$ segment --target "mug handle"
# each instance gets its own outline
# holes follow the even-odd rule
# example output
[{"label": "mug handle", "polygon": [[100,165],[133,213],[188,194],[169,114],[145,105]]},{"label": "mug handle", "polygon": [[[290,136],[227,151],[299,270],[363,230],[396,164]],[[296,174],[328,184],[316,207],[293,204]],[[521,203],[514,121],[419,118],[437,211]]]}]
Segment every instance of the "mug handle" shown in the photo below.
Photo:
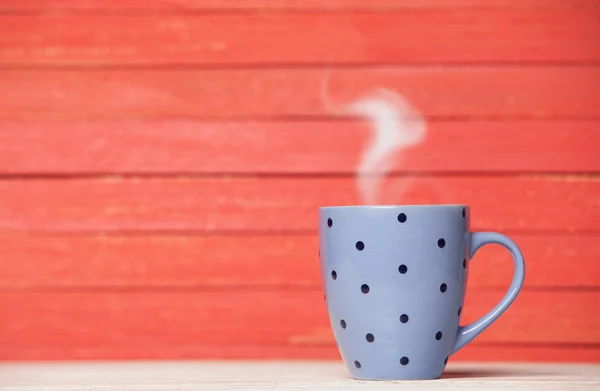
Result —
[{"label": "mug handle", "polygon": [[508,290],[500,302],[488,313],[476,321],[468,325],[459,327],[455,345],[452,354],[456,353],[460,349],[466,345],[493,323],[511,305],[522,288],[525,272],[524,258],[516,243],[506,236],[502,234],[493,232],[475,232],[470,234],[470,258],[473,257],[478,249],[487,244],[498,244],[504,247],[511,253],[514,263],[514,269],[512,281]]}]

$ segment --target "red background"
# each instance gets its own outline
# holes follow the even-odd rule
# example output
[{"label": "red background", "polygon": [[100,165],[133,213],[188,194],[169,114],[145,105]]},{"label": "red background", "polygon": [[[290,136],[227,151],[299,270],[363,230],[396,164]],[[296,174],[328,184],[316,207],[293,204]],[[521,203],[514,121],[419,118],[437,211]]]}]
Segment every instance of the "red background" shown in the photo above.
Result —
[{"label": "red background", "polygon": [[[319,100],[323,81],[329,75],[329,92],[337,102],[350,102],[382,86],[402,94],[427,118],[429,129],[424,143],[404,153],[383,186],[381,202],[397,202],[391,190],[409,178],[414,181],[402,203],[469,203],[472,207],[472,229],[505,232],[521,246],[528,266],[525,287],[513,306],[496,323],[456,356],[461,359],[600,361],[600,115],[600,2],[596,0],[130,0],[0,0],[0,359],[197,358],[339,358],[326,317],[317,256],[316,209],[322,205],[359,203],[354,172],[370,132],[365,122],[331,115]],[[464,318],[467,322],[487,312],[503,295],[513,270],[507,251],[490,245],[479,252],[472,263]]]}]

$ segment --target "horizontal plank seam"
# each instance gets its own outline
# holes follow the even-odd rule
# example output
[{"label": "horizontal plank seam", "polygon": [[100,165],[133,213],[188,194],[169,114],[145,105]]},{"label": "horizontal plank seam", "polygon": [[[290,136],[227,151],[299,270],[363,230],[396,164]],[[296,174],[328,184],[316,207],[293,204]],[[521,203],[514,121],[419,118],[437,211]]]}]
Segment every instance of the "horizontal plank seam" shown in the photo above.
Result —
[{"label": "horizontal plank seam", "polygon": [[[475,340],[467,346],[490,347],[507,347],[516,348],[520,347],[531,348],[548,348],[571,349],[589,349],[593,350],[600,349],[600,343],[588,342],[556,342],[552,341],[546,342],[497,341],[482,341]],[[234,348],[241,347],[245,348],[266,346],[271,347],[288,347],[292,346],[299,349],[319,347],[328,348],[335,347],[332,336],[332,342],[304,342],[301,344],[290,342],[286,343],[276,342],[266,342],[259,344],[252,342],[241,342],[234,344],[223,344],[206,342],[202,341],[202,346],[207,347],[221,347],[226,348],[230,347]],[[190,348],[189,342],[181,345],[169,343],[168,347],[171,351],[175,348]],[[33,348],[19,348],[20,351],[25,351],[38,350]],[[153,347],[158,348],[164,348],[154,340]],[[137,345],[127,345],[128,350],[135,347]],[[68,349],[71,351],[78,351],[77,347]],[[139,346],[146,350],[147,344]],[[47,346],[42,350],[53,349]],[[85,347],[86,351],[92,350]]]},{"label": "horizontal plank seam", "polygon": [[[202,117],[191,116],[144,117],[129,117],[115,118],[115,121],[105,117],[98,118],[93,124],[124,123],[169,122],[173,121],[186,122],[197,122],[203,124],[210,124],[214,123],[222,125],[228,124],[235,125],[245,124],[255,126],[261,123],[283,125],[294,122],[345,124],[345,125],[366,123],[364,119],[345,115],[327,116],[314,115],[308,116],[275,116],[255,117],[241,116],[237,118],[229,119],[217,116],[212,122]],[[600,124],[600,117],[588,116],[556,116],[549,119],[531,116],[504,116],[500,117],[494,116],[440,116],[434,115],[427,118],[428,123],[444,124],[448,123],[453,124],[466,122],[471,123],[480,123],[484,125],[491,123],[506,122],[524,122],[535,124],[551,122],[555,124],[560,123],[567,125],[574,122],[581,123]],[[13,124],[45,124],[49,122],[55,124],[73,124],[84,123],[88,125],[90,121],[79,121],[68,119],[52,121],[42,120],[20,120],[0,117],[0,127]],[[427,131],[435,133],[440,131],[434,128]],[[482,127],[480,132],[484,133],[488,130]],[[600,126],[596,129],[600,134]]]},{"label": "horizontal plank seam", "polygon": [[[254,123],[261,122],[326,122],[348,121],[351,117],[325,115],[316,114],[312,115],[221,115],[169,115],[162,114],[158,115],[138,114],[81,115],[65,114],[58,112],[38,114],[34,113],[11,115],[6,113],[0,113],[0,123],[17,122],[36,122],[45,121],[54,123],[59,122],[93,121],[97,122],[116,121],[146,121],[187,120],[222,123],[241,122],[250,122]],[[553,114],[519,115],[446,115],[426,114],[428,122],[472,122],[491,121],[502,122],[525,121],[558,121],[595,122],[600,121],[600,113],[591,115],[557,115]]]},{"label": "horizontal plank seam", "polygon": [[[305,180],[328,178],[336,179],[353,178],[358,174],[352,171],[342,172],[271,172],[267,171],[247,172],[193,172],[189,171],[155,172],[126,171],[118,172],[93,172],[61,173],[57,172],[45,173],[28,172],[24,173],[4,173],[0,165],[0,181],[47,180],[75,181],[80,180],[96,180],[100,181],[116,179],[145,179],[149,180],[156,179],[200,179],[291,179]],[[426,177],[461,178],[469,177],[478,178],[550,179],[562,181],[583,180],[600,180],[600,166],[598,169],[584,172],[576,171],[557,172],[553,171],[466,171],[417,171],[411,170],[403,171],[395,170],[387,173],[386,177],[398,178],[409,177],[428,178]],[[379,174],[369,174],[362,177],[372,177]]]},{"label": "horizontal plank seam", "polygon": [[451,70],[500,68],[504,69],[511,68],[517,69],[522,68],[595,68],[600,66],[600,61],[587,61],[573,60],[551,61],[546,60],[532,61],[511,60],[505,61],[447,61],[389,62],[383,61],[359,62],[254,62],[242,63],[238,62],[206,63],[151,62],[131,64],[126,62],[120,63],[111,62],[85,63],[76,62],[62,63],[41,61],[38,65],[18,62],[11,63],[0,60],[0,71],[38,71],[42,70],[61,71],[96,71],[100,70],[109,71],[250,71],[315,70],[357,70],[382,71],[413,70],[435,70],[440,69]]},{"label": "horizontal plank seam", "polygon": [[373,14],[397,12],[426,13],[440,11],[485,11],[508,12],[526,11],[549,12],[559,10],[573,10],[587,12],[598,9],[592,6],[577,5],[577,6],[565,4],[560,6],[524,5],[520,7],[496,5],[462,6],[453,5],[443,6],[438,5],[425,7],[402,5],[398,6],[354,7],[292,7],[230,8],[177,8],[157,7],[149,9],[140,8],[124,9],[116,9],[96,7],[80,8],[57,5],[56,7],[20,8],[0,7],[0,15],[47,16],[79,15],[134,16],[145,16],[149,15],[174,16],[199,15],[203,16],[222,15],[235,15],[248,16],[269,14],[278,15],[298,15],[306,14],[310,15],[327,14]]},{"label": "horizontal plank seam", "polygon": [[[28,236],[51,237],[161,237],[204,237],[225,236],[229,237],[244,236],[250,237],[271,236],[283,236],[311,235],[316,237],[318,229],[257,229],[253,230],[245,229],[181,229],[177,228],[163,229],[87,229],[71,230],[43,229],[6,229],[0,227],[0,237]],[[500,230],[496,227],[479,227],[476,231],[495,231],[507,234],[513,234],[535,236],[543,235],[564,236],[595,236],[600,235],[600,230],[592,229],[520,229],[510,228]]]},{"label": "horizontal plank seam", "polygon": [[[263,238],[284,237],[317,238],[317,230],[300,229],[283,231],[279,230],[198,230],[194,229],[186,230],[136,230],[138,231],[125,230],[121,232],[111,231],[104,232],[66,231],[49,231],[29,230],[17,231],[0,229],[0,239],[4,239],[27,238],[32,239],[36,238],[63,239],[76,237],[81,238],[94,239],[113,238],[111,239],[142,238],[154,239],[167,238],[193,238],[197,237],[210,238]],[[569,231],[558,230],[504,229],[504,233],[528,237],[542,236],[547,237],[570,237],[575,236],[580,237],[584,236],[593,237],[597,237],[600,232],[588,231],[578,232],[576,236]]]},{"label": "horizontal plank seam", "polygon": [[[0,293],[21,294],[78,294],[82,293],[91,294],[105,294],[110,293],[127,294],[150,293],[169,294],[192,293],[250,292],[321,292],[323,287],[319,284],[264,284],[260,285],[240,284],[230,285],[189,285],[185,286],[171,285],[130,285],[126,286],[110,285],[70,286],[58,286],[0,287]],[[522,289],[523,292],[568,292],[573,293],[600,292],[600,286],[529,286],[525,285]],[[507,286],[489,285],[480,285],[466,290],[472,290],[494,292],[501,292],[507,289]]]}]

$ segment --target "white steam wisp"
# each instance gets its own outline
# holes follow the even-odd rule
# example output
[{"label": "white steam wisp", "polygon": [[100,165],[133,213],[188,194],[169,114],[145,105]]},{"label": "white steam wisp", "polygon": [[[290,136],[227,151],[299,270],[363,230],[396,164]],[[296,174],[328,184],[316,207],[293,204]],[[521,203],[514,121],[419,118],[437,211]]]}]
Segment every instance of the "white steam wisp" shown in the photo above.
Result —
[{"label": "white steam wisp", "polygon": [[426,122],[417,110],[401,95],[390,90],[381,88],[372,93],[337,110],[331,103],[325,89],[322,90],[325,105],[330,111],[364,118],[369,121],[372,129],[372,136],[363,153],[357,169],[357,189],[364,204],[375,204],[378,199],[382,179],[392,170],[394,161],[398,159],[398,154],[407,148],[416,146],[424,140],[427,129]]}]

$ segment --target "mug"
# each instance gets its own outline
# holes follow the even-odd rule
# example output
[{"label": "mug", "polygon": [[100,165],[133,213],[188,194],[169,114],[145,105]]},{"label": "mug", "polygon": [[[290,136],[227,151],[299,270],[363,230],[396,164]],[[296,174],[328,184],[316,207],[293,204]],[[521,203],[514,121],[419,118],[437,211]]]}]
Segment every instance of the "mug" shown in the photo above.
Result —
[{"label": "mug", "polygon": [[[517,245],[505,235],[493,232],[470,232],[470,213],[468,205],[392,205],[388,206],[332,206],[319,208],[319,250],[321,261],[321,273],[330,323],[339,351],[352,378],[367,380],[410,380],[439,378],[443,372],[450,356],[471,341],[495,321],[514,301],[522,286],[525,273],[523,256]],[[500,244],[510,252],[514,261],[514,274],[508,291],[499,303],[487,314],[475,322],[465,326],[459,326],[464,300],[470,260],[479,248],[490,243]]]}]

